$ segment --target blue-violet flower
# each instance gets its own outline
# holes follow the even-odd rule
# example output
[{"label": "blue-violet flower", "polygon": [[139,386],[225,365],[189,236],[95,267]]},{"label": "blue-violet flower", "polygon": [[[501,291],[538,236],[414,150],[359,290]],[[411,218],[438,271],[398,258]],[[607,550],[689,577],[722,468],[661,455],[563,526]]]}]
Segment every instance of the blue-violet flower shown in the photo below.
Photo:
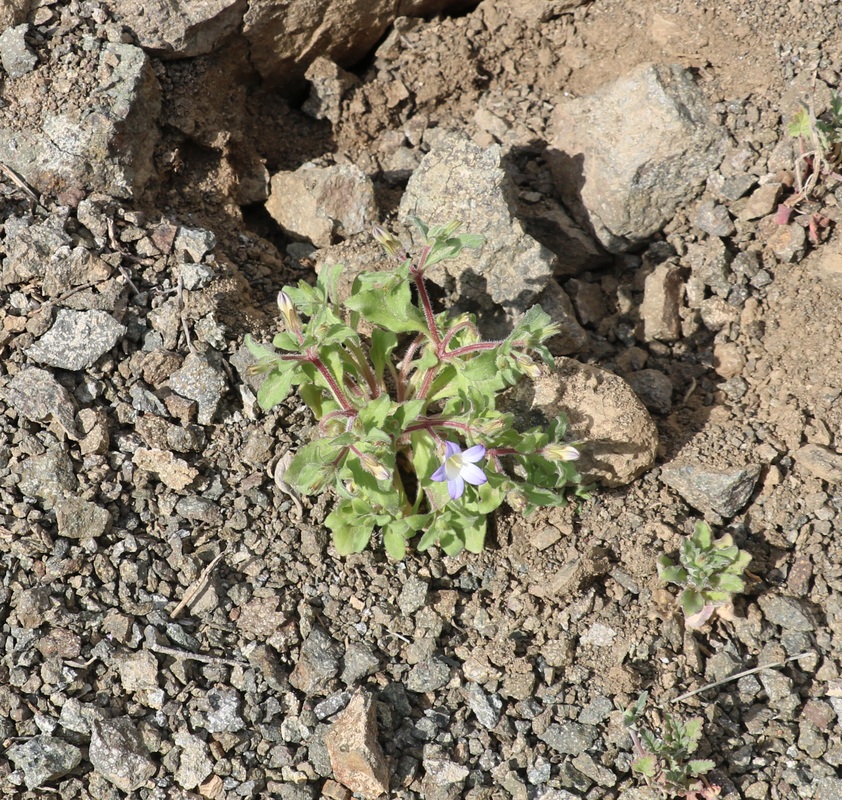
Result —
[{"label": "blue-violet flower", "polygon": [[475,464],[485,456],[486,448],[480,444],[469,448],[463,452],[459,446],[455,443],[448,441],[445,444],[445,457],[443,463],[432,475],[431,479],[438,482],[447,481],[447,486],[451,499],[458,499],[463,494],[466,482],[478,486],[487,482],[487,478],[480,467]]}]

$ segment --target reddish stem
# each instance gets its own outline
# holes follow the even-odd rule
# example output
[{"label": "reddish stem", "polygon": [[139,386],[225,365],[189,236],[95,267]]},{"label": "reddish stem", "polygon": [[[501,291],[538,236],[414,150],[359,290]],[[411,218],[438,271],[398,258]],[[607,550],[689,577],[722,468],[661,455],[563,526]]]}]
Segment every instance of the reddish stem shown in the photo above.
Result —
[{"label": "reddish stem", "polygon": [[333,395],[344,411],[352,412],[356,413],[354,407],[349,401],[331,373],[315,352],[309,351],[307,355],[307,360],[311,362],[322,375],[328,384]]}]

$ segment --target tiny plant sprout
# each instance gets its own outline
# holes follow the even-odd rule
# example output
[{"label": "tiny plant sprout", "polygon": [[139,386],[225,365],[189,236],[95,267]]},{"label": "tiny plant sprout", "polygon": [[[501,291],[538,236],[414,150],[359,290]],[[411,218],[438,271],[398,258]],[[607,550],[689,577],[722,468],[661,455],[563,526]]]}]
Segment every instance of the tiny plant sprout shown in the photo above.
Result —
[{"label": "tiny plant sprout", "polygon": [[752,556],[736,547],[731,536],[727,534],[713,540],[710,528],[705,522],[696,522],[694,534],[683,541],[680,548],[678,565],[664,555],[658,559],[660,580],[677,585],[681,588],[680,603],[688,628],[701,628],[715,611],[730,605],[734,595],[745,590],[743,574]]},{"label": "tiny plant sprout", "polygon": [[518,381],[539,376],[538,360],[553,364],[544,342],[560,330],[539,306],[528,310],[505,340],[483,341],[472,314],[436,313],[426,287],[425,272],[432,265],[483,245],[483,237],[459,233],[459,223],[431,227],[414,218],[423,240],[416,258],[409,256],[397,236],[377,227],[372,235],[397,263],[393,269],[364,272],[354,279],[349,297],[341,303],[337,294],[342,266],[324,266],[314,287],[303,281],[278,293],[282,329],[268,346],[245,339],[254,361],[250,372],[264,376],[257,395],[260,406],[267,410],[283,402],[295,388],[318,421],[317,434],[294,455],[285,472],[284,481],[305,496],[331,490],[337,499],[325,522],[341,555],[362,551],[377,531],[391,557],[403,558],[408,540],[421,534],[414,545],[420,552],[437,543],[450,556],[464,549],[478,553],[484,545],[487,516],[507,500],[515,512],[527,514],[540,506],[563,505],[568,487],[583,494],[574,464],[580,451],[566,440],[566,421],[560,416],[544,426],[518,431],[512,414],[497,410],[497,395]]}]

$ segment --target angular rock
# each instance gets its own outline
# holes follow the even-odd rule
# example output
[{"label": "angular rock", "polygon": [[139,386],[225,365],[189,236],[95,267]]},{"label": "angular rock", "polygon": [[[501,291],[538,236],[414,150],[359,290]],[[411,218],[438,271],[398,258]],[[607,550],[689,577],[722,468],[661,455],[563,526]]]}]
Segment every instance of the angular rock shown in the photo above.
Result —
[{"label": "angular rock", "polygon": [[81,752],[79,748],[61,739],[47,735],[34,736],[23,743],[13,745],[6,750],[6,754],[16,767],[24,772],[24,780],[27,788],[31,790],[63,776],[75,769],[81,761]]},{"label": "angular rock", "polygon": [[188,791],[200,785],[213,772],[213,765],[207,745],[200,738],[180,730],[173,735],[174,742],[181,750],[178,768],[175,773],[175,779],[179,786]]},{"label": "angular rock", "polygon": [[38,63],[37,55],[31,50],[24,37],[29,31],[29,24],[22,24],[5,29],[0,36],[0,60],[7,75],[12,79],[20,77],[32,71]]},{"label": "angular rock", "polygon": [[57,526],[59,535],[66,538],[83,540],[92,540],[104,535],[111,529],[112,521],[111,513],[106,509],[92,502],[76,497],[68,497],[59,501],[55,508]]},{"label": "angular rock", "polygon": [[242,23],[244,13],[248,4],[247,0],[179,0],[175,2],[164,0],[121,0],[117,2],[112,0],[108,4],[117,20],[134,33],[141,47],[162,58],[171,59],[189,58],[210,53],[229,36],[237,31]]},{"label": "angular rock", "polygon": [[5,223],[5,241],[6,253],[0,274],[0,286],[8,286],[40,278],[46,283],[52,256],[70,244],[71,239],[64,229],[65,219],[60,215],[54,214],[39,222],[30,217],[9,217]]},{"label": "angular rock", "polygon": [[90,367],[103,355],[113,348],[126,331],[126,327],[117,322],[110,314],[100,310],[78,311],[59,309],[55,322],[48,332],[27,349],[26,353],[31,358],[43,364],[67,370],[81,370]]},{"label": "angular rock", "polygon": [[661,477],[665,484],[677,491],[687,503],[702,512],[718,514],[727,519],[733,517],[749,500],[762,470],[760,465],[754,465],[728,470],[720,470],[692,464],[666,464],[661,471]]},{"label": "angular rock", "polygon": [[669,414],[672,406],[672,394],[674,388],[672,382],[664,373],[654,369],[643,369],[625,376],[627,381],[636,394],[650,411],[661,414]]},{"label": "angular rock", "polygon": [[597,733],[595,728],[572,721],[565,721],[561,723],[552,724],[538,737],[557,752],[566,755],[578,755],[586,751],[596,739]]},{"label": "angular rock", "polygon": [[598,240],[610,252],[623,252],[646,240],[671,219],[679,205],[687,200],[719,164],[724,148],[724,132],[714,123],[705,99],[688,72],[678,66],[642,65],[588,97],[559,99],[555,112],[549,150],[550,164],[563,200],[579,221],[593,230]]},{"label": "angular rock", "polygon": [[795,452],[794,456],[799,465],[806,469],[814,475],[831,484],[842,484],[842,454],[837,453],[830,449],[816,444],[807,444]]},{"label": "angular rock", "polygon": [[501,148],[496,145],[481,149],[463,134],[447,133],[438,136],[430,150],[410,179],[400,205],[400,218],[415,216],[431,225],[460,220],[463,232],[485,235],[485,243],[481,250],[466,250],[457,258],[439,262],[428,273],[431,280],[441,284],[448,275],[457,282],[457,294],[487,309],[502,307],[508,312],[527,310],[548,285],[553,275],[557,260],[554,254],[526,233],[514,214],[517,204],[512,183],[503,169]]},{"label": "angular rock", "polygon": [[34,422],[55,422],[64,434],[75,441],[82,437],[75,416],[77,405],[67,389],[57,382],[53,375],[48,371],[32,367],[28,367],[18,371],[2,392],[3,399],[21,416]]},{"label": "angular rock", "polygon": [[342,99],[351,88],[359,84],[359,79],[354,75],[345,71],[330,59],[320,56],[314,60],[305,73],[305,77],[311,84],[310,94],[302,107],[302,111],[317,119],[327,119],[336,125],[340,118]]},{"label": "angular rock", "polygon": [[[543,292],[537,297],[536,302],[550,317],[552,321],[560,328],[559,333],[547,340],[547,347],[553,355],[569,355],[582,353],[587,350],[589,343],[588,335],[579,322],[572,302],[562,287],[555,280],[551,279]],[[498,335],[490,326],[484,325],[485,329],[492,335]],[[499,336],[504,337],[510,331],[507,329],[499,332]],[[517,320],[516,316],[513,321]]]},{"label": "angular rock", "polygon": [[207,695],[208,710],[204,722],[204,726],[210,733],[233,732],[241,730],[245,727],[245,723],[240,714],[242,699],[237,691],[230,687],[212,688]]},{"label": "angular rock", "polygon": [[682,268],[671,263],[666,262],[658,265],[645,279],[643,300],[640,307],[640,314],[644,327],[644,336],[647,341],[676,341],[681,336],[681,324],[680,311],[685,272]]},{"label": "angular rock", "polygon": [[30,11],[32,4],[32,0],[5,0],[0,7],[0,30],[21,24],[25,21]]},{"label": "angular rock", "polygon": [[510,389],[504,405],[510,410],[517,410],[520,403],[541,411],[548,421],[562,414],[568,417],[568,440],[580,442],[581,457],[576,467],[588,481],[593,480],[610,487],[627,484],[654,464],[659,441],[657,429],[645,407],[623,379],[609,372],[563,357],[555,358],[556,367],[553,371],[542,367],[540,376],[530,388],[521,384]]},{"label": "angular rock", "polygon": [[419,693],[434,692],[449,683],[451,672],[450,668],[445,662],[438,658],[429,658],[412,667],[406,679],[406,686],[408,690]]},{"label": "angular rock", "polygon": [[436,757],[428,757],[423,760],[422,764],[426,774],[424,781],[424,786],[443,787],[449,787],[464,783],[471,771],[466,767],[446,758]]},{"label": "angular rock", "polygon": [[188,465],[184,460],[177,458],[170,452],[155,448],[138,448],[135,452],[133,458],[134,464],[139,468],[157,474],[162,483],[177,491],[181,491],[191,484],[198,474],[198,470]]},{"label": "angular rock", "polygon": [[362,170],[353,165],[336,165],[325,167],[306,164],[293,172],[279,172],[272,176],[269,200],[265,204],[268,212],[283,230],[298,238],[307,239],[319,248],[329,246],[339,238],[345,238],[370,228],[378,218],[373,183]]},{"label": "angular rock", "polygon": [[92,733],[89,751],[89,758],[96,772],[124,792],[130,793],[140,789],[155,773],[158,768],[151,758],[139,732],[130,718],[126,716],[116,718],[92,722]]},{"label": "angular rock", "polygon": [[342,654],[342,647],[319,626],[314,626],[302,645],[300,656],[293,671],[290,676],[290,683],[296,688],[308,695],[321,694],[326,694],[329,683],[339,672],[339,660]]},{"label": "angular rock", "polygon": [[766,245],[775,255],[778,260],[784,263],[796,263],[804,257],[808,244],[807,233],[804,227],[796,223],[775,226],[765,240]]},{"label": "angular rock", "polygon": [[20,478],[18,486],[21,492],[27,495],[40,498],[45,509],[52,509],[61,500],[78,489],[78,483],[72,461],[66,453],[56,448],[52,448],[45,453],[25,459],[18,467]]},{"label": "angular rock", "polygon": [[758,602],[765,616],[772,624],[779,625],[785,630],[804,632],[810,632],[815,630],[817,625],[813,611],[810,604],[798,598],[785,596],[771,595],[761,595]]},{"label": "angular rock", "polygon": [[489,730],[494,728],[500,720],[502,711],[502,701],[498,695],[488,695],[476,683],[470,683],[463,690],[467,704],[480,724]]},{"label": "angular rock", "polygon": [[158,681],[159,665],[154,655],[147,649],[121,655],[117,661],[117,667],[120,674],[121,685],[126,692],[135,692],[158,688]]},{"label": "angular rock", "polygon": [[203,425],[211,424],[223,395],[227,387],[227,380],[224,372],[219,364],[219,358],[214,354],[189,353],[180,368],[171,374],[169,381],[170,387],[181,396],[196,401],[198,405],[198,422]]},{"label": "angular rock", "polygon": [[340,676],[341,681],[347,686],[351,686],[358,681],[367,676],[376,672],[380,664],[379,660],[365,642],[353,642],[348,645],[344,656],[342,672]]},{"label": "angular rock", "polygon": [[378,741],[378,730],[375,707],[371,695],[359,689],[326,734],[325,741],[335,779],[352,791],[372,800],[387,792],[389,788],[389,776],[388,765]]},{"label": "angular rock", "polygon": [[698,207],[694,224],[702,231],[716,237],[725,237],[733,235],[735,227],[727,208],[708,199],[702,202]]},{"label": "angular rock", "polygon": [[740,204],[738,216],[741,221],[748,221],[764,217],[774,212],[783,189],[782,183],[772,182],[759,187],[744,201]]},{"label": "angular rock", "polygon": [[426,605],[429,586],[427,582],[422,580],[416,576],[410,576],[402,587],[398,599],[398,606],[404,616],[410,616],[421,609]]}]

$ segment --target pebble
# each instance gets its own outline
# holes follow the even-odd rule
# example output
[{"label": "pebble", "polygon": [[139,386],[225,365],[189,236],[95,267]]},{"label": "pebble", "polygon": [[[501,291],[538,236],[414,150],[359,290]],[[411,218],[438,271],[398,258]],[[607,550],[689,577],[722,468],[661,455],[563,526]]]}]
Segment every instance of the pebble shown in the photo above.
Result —
[{"label": "pebble", "polygon": [[702,512],[711,511],[725,518],[733,517],[749,500],[759,477],[761,470],[760,465],[752,465],[742,468],[727,470],[719,470],[691,464],[666,464],[661,471],[661,478],[665,484],[676,491],[692,506]]},{"label": "pebble", "polygon": [[26,355],[42,364],[72,371],[87,369],[116,345],[127,329],[106,312],[98,310],[79,311],[59,309],[54,323],[48,332],[26,350]]},{"label": "pebble", "polygon": [[128,716],[92,722],[92,735],[89,750],[89,758],[95,770],[103,777],[122,791],[131,793],[141,788],[157,772],[157,766],[150,756],[141,736],[134,723]]},{"label": "pebble", "polygon": [[685,270],[669,262],[658,265],[652,273],[646,277],[644,285],[644,296],[639,311],[644,327],[644,336],[646,340],[675,341],[681,336],[681,322],[680,315],[681,299],[685,281]]},{"label": "pebble", "polygon": [[0,60],[6,73],[12,79],[23,76],[35,69],[39,59],[26,42],[25,37],[29,30],[29,25],[25,23],[6,29],[0,36]]},{"label": "pebble", "polygon": [[588,726],[597,725],[607,719],[614,710],[614,704],[608,697],[602,696],[597,696],[592,699],[581,711],[578,717],[578,721],[583,724]]},{"label": "pebble", "polygon": [[203,229],[183,226],[178,229],[173,246],[176,256],[184,263],[199,264],[206,254],[213,250],[216,244],[216,238],[213,232]]},{"label": "pebble", "polygon": [[164,485],[177,491],[187,488],[199,474],[197,470],[185,461],[174,456],[171,452],[155,448],[138,448],[133,455],[133,463],[139,468],[157,475]]},{"label": "pebble", "polygon": [[289,678],[291,685],[309,696],[313,695],[326,694],[331,681],[339,672],[342,647],[318,625],[314,625],[309,634],[302,644],[300,656]]},{"label": "pebble", "polygon": [[455,762],[445,758],[436,757],[423,759],[422,764],[426,774],[426,779],[435,786],[448,786],[461,783],[465,781],[470,773],[468,768]]},{"label": "pebble", "polygon": [[77,406],[69,391],[59,383],[49,371],[33,367],[28,367],[19,371],[9,382],[2,394],[7,403],[20,415],[33,422],[55,422],[71,439],[78,440],[81,436],[75,417]]},{"label": "pebble", "polygon": [[580,753],[571,762],[573,767],[596,783],[597,785],[605,787],[613,787],[616,783],[617,779],[614,773],[605,767],[597,763],[591,756],[586,753]]},{"label": "pebble", "polygon": [[242,730],[247,726],[240,713],[242,701],[240,694],[234,689],[229,687],[212,688],[207,694],[208,710],[204,720],[204,726],[210,733],[235,732]]},{"label": "pebble", "polygon": [[172,389],[183,397],[198,402],[198,423],[204,425],[211,424],[227,386],[227,380],[224,372],[220,366],[218,357],[191,352],[186,357],[181,367],[170,375],[169,384]]},{"label": "pebble", "polygon": [[340,678],[345,685],[351,686],[366,677],[376,672],[380,664],[379,660],[370,647],[365,642],[354,642],[348,645],[343,661],[343,670]]},{"label": "pebble", "polygon": [[92,502],[76,497],[67,497],[59,501],[55,509],[58,534],[66,538],[80,540],[93,540],[108,533],[112,525],[112,516],[108,510]]},{"label": "pebble", "polygon": [[829,448],[815,444],[807,444],[796,451],[794,456],[798,464],[816,476],[832,484],[842,484],[842,454],[837,453]]},{"label": "pebble", "polygon": [[577,722],[569,721],[551,724],[539,738],[557,752],[566,755],[579,755],[592,746],[597,737],[595,729]]},{"label": "pebble", "polygon": [[14,763],[16,768],[23,771],[25,784],[28,789],[33,789],[70,773],[81,761],[81,752],[79,748],[61,739],[48,735],[35,736],[24,743],[13,745],[6,750],[6,755]]},{"label": "pebble", "polygon": [[735,231],[734,224],[725,205],[715,204],[713,200],[705,200],[699,205],[694,223],[696,227],[712,236],[721,237],[731,236]]},{"label": "pebble", "polygon": [[427,602],[428,584],[414,575],[409,577],[402,587],[398,599],[398,607],[405,616],[410,616],[424,607]]},{"label": "pebble", "polygon": [[672,395],[674,388],[671,380],[664,373],[654,369],[643,369],[625,376],[625,378],[635,393],[650,411],[665,415],[670,413],[672,406]]},{"label": "pebble", "polygon": [[816,630],[816,623],[811,609],[808,603],[798,598],[769,594],[763,594],[758,599],[759,605],[769,622],[791,631],[809,632]]},{"label": "pebble", "polygon": [[496,694],[487,695],[481,687],[473,683],[469,683],[464,690],[466,702],[480,724],[489,730],[495,728],[500,721],[503,704],[502,699]]},{"label": "pebble", "polygon": [[406,688],[412,692],[421,693],[434,692],[446,685],[450,679],[451,668],[442,660],[434,657],[415,665],[410,671],[406,680]]},{"label": "pebble", "polygon": [[78,483],[72,461],[67,454],[57,449],[52,449],[48,452],[25,459],[18,468],[20,476],[19,488],[24,494],[41,499],[45,508],[49,510],[55,507],[65,496],[78,490]]},{"label": "pebble", "polygon": [[324,720],[339,712],[347,706],[351,698],[351,693],[348,691],[341,691],[329,696],[315,706],[313,710],[316,716],[320,720]]},{"label": "pebble", "polygon": [[207,745],[198,737],[184,731],[179,731],[173,734],[173,741],[181,750],[178,767],[175,773],[175,780],[181,788],[189,791],[200,785],[212,772],[214,763],[211,759]]},{"label": "pebble", "polygon": [[775,210],[783,187],[781,183],[771,182],[758,187],[739,207],[738,218],[744,222],[766,216]]}]

